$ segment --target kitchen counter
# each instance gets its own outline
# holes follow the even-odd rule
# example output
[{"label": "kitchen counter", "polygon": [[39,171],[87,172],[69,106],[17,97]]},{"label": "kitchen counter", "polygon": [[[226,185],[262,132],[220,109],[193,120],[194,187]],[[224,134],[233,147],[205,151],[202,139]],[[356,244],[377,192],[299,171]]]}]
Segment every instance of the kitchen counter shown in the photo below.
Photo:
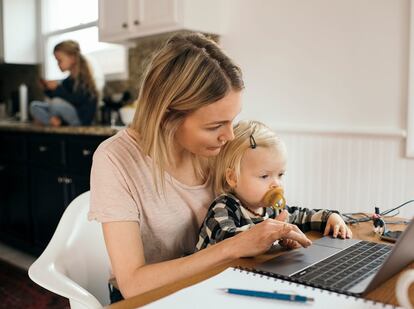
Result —
[{"label": "kitchen counter", "polygon": [[36,125],[31,122],[22,122],[10,120],[0,120],[0,131],[13,131],[26,132],[49,133],[59,134],[80,135],[87,135],[106,136],[110,136],[116,134],[120,130],[126,128],[123,126],[112,127],[108,126],[77,126],[49,127]]}]

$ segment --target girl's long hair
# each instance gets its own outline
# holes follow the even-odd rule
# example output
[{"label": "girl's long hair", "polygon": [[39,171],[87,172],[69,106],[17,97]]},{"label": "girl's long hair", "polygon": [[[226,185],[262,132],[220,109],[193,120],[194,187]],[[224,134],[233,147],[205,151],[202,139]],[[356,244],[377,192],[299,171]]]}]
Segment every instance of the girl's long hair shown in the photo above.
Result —
[{"label": "girl's long hair", "polygon": [[54,48],[54,53],[58,51],[66,54],[75,58],[75,62],[76,68],[75,72],[77,72],[76,76],[74,76],[75,82],[74,86],[75,90],[79,89],[79,88],[89,93],[92,97],[97,98],[98,94],[94,79],[89,64],[85,58],[81,53],[79,44],[75,41],[71,40],[67,40],[57,44]]},{"label": "girl's long hair", "polygon": [[[140,136],[140,144],[145,154],[151,157],[154,163],[154,182],[159,193],[159,183],[164,190],[164,172],[167,165],[174,164],[171,150],[174,148],[174,140],[176,131],[188,115],[200,108],[215,102],[223,98],[231,91],[241,91],[244,87],[241,70],[221,49],[216,43],[201,34],[193,33],[185,35],[179,34],[170,38],[164,47],[156,54],[148,68],[141,87],[134,119],[131,126]],[[209,180],[209,160],[193,155],[193,166],[196,174],[199,179]]]}]

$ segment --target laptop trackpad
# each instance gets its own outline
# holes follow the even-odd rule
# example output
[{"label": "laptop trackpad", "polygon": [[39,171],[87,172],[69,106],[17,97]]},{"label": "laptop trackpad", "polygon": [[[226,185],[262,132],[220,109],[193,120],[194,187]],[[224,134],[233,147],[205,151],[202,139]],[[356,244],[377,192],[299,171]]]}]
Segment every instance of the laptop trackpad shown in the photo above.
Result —
[{"label": "laptop trackpad", "polygon": [[321,260],[339,252],[342,249],[328,247],[324,246],[320,246],[314,243],[313,245],[307,248],[302,248],[290,251],[287,252],[270,260],[265,262],[262,264],[255,266],[255,269],[262,271],[278,274],[285,276],[289,276],[304,268],[305,268]]}]

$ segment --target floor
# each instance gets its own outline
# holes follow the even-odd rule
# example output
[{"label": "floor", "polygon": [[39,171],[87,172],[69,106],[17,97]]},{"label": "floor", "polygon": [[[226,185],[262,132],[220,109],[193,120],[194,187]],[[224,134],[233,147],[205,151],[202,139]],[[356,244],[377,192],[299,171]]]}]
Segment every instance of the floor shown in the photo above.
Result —
[{"label": "floor", "polygon": [[0,243],[0,259],[8,262],[19,267],[24,269],[28,269],[30,266],[36,259],[35,257],[22,252],[11,247],[1,242]]},{"label": "floor", "polygon": [[[0,242],[0,261],[4,261],[7,263],[1,262],[2,267],[0,275],[2,284],[0,284],[0,296],[1,300],[0,305],[0,309],[20,308],[33,309],[47,308],[54,309],[70,309],[69,300],[65,298],[46,290],[29,279],[27,271],[30,266],[36,259],[35,257],[20,251]],[[24,270],[19,272],[15,267],[11,267],[10,264],[12,264]]]}]

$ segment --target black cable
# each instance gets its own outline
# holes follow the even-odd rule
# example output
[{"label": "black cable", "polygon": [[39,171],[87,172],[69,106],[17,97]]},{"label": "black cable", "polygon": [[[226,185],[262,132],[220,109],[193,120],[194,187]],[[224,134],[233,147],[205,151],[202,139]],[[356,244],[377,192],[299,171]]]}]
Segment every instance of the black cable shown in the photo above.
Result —
[{"label": "black cable", "polygon": [[[373,219],[365,214],[361,213],[350,213],[348,214],[340,214],[343,216],[347,219],[346,222],[350,224],[354,224],[363,222],[367,222],[372,220]],[[367,216],[364,218],[353,218],[352,215],[362,215]]]},{"label": "black cable", "polygon": [[409,200],[400,205],[396,207],[385,211],[380,214],[383,216],[402,207],[410,203],[414,202],[414,198],[413,200]]},{"label": "black cable", "polygon": [[[370,221],[374,219],[373,218],[364,213],[358,212],[356,213],[347,213],[341,214],[347,219],[347,223],[351,224]],[[397,216],[400,212],[398,209],[410,203],[414,202],[414,198],[413,200],[409,200],[401,204],[396,207],[386,210],[381,213],[380,214],[381,217],[387,218],[391,218]],[[409,224],[410,221],[402,220],[404,221],[399,221],[389,222],[383,221],[387,224]],[[355,215],[362,215],[365,217],[363,218],[354,218]],[[394,214],[386,216],[388,214],[393,212],[394,211],[398,211]]]}]

